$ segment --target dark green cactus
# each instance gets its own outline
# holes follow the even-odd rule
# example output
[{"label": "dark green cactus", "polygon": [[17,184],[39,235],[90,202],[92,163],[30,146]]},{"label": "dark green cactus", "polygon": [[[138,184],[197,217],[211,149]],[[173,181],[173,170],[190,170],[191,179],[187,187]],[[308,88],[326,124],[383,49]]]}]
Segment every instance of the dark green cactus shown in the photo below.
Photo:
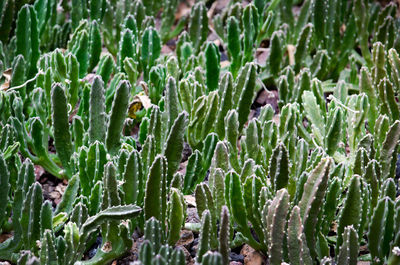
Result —
[{"label": "dark green cactus", "polygon": [[208,42],[205,49],[206,67],[206,82],[208,90],[209,91],[213,91],[217,89],[218,85],[220,69],[220,54],[218,49],[216,45],[212,43]]},{"label": "dark green cactus", "polygon": [[161,43],[160,38],[157,32],[154,28],[150,27],[145,30],[142,37],[141,61],[142,68],[144,72],[144,76],[145,80],[148,80],[151,67],[154,66],[156,61],[160,55],[161,49]]},{"label": "dark green cactus", "polygon": [[68,113],[67,103],[65,93],[60,83],[57,83],[52,86],[52,108],[53,118],[52,116],[54,130],[55,146],[56,149],[61,162],[64,168],[65,172],[63,175],[70,177],[72,176],[72,169],[70,163],[70,159],[73,151],[72,148],[72,144],[71,135],[69,130]]},{"label": "dark green cactus", "polygon": [[16,55],[20,54],[23,55],[26,62],[26,72],[28,79],[34,76],[37,70],[37,66],[36,64],[38,60],[40,55],[39,46],[40,44],[38,28],[38,22],[36,17],[36,13],[34,7],[29,5],[24,5],[18,13],[17,25],[16,30]]},{"label": "dark green cactus", "polygon": [[105,140],[107,149],[111,154],[116,153],[119,147],[120,143],[121,134],[126,116],[130,91],[130,86],[128,81],[121,81],[118,85],[115,94],[112,106],[110,118],[109,119],[107,131]]},{"label": "dark green cactus", "polygon": [[193,47],[196,52],[199,52],[200,48],[206,39],[208,34],[208,23],[207,10],[205,5],[203,2],[199,2],[192,7],[190,18],[188,31]]},{"label": "dark green cactus", "polygon": [[351,264],[356,265],[357,263],[358,251],[359,246],[358,242],[358,238],[356,230],[351,226],[348,226],[344,229],[342,239],[343,237],[343,242],[340,248],[340,249],[337,260],[338,264]]}]

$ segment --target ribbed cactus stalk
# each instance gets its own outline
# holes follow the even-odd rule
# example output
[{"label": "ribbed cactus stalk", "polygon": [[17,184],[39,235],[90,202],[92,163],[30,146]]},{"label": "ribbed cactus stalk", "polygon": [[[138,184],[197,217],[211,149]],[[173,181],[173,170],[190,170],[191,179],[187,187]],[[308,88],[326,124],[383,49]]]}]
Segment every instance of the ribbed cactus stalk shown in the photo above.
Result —
[{"label": "ribbed cactus stalk", "polygon": [[[197,212],[200,218],[202,218],[202,215],[205,210],[208,210],[210,214],[211,218],[211,228],[209,232],[210,234],[210,238],[213,238],[217,236],[217,213],[215,207],[214,201],[210,190],[206,184],[202,183],[196,186],[195,193],[196,204],[197,208]],[[214,242],[210,241],[211,244],[210,247],[215,249],[217,246],[215,240]]]},{"label": "ribbed cactus stalk", "polygon": [[373,212],[371,220],[369,225],[368,238],[368,248],[371,254],[373,264],[384,264],[386,256],[390,254],[390,241],[393,237],[394,232],[394,203],[389,197],[385,197],[380,199],[378,203]]},{"label": "ribbed cactus stalk", "polygon": [[229,263],[229,254],[230,246],[229,248],[230,242],[230,219],[228,207],[224,206],[222,208],[220,220],[219,241],[219,246],[218,250],[222,257],[222,264],[224,265],[228,265]]},{"label": "ribbed cactus stalk", "polygon": [[[25,82],[27,69],[26,68],[26,60],[25,60],[23,55],[19,53],[14,59],[12,65],[13,72],[10,80],[11,86],[17,86],[21,85]],[[24,97],[26,92],[23,90],[21,90],[21,96]]]},{"label": "ribbed cactus stalk", "polygon": [[268,60],[269,65],[271,74],[273,75],[277,75],[281,68],[282,54],[283,53],[282,49],[282,45],[280,36],[283,32],[274,32],[271,38],[271,51]]},{"label": "ribbed cactus stalk", "polygon": [[[301,67],[304,62],[305,57],[306,57],[308,52],[310,40],[312,35],[312,28],[313,30],[312,24],[307,24],[302,30],[300,34],[297,42],[296,49],[294,55],[295,64],[294,66],[294,70],[297,74],[300,71]],[[308,1],[306,2],[310,2],[312,1]]]},{"label": "ribbed cactus stalk", "polygon": [[365,59],[369,68],[372,64],[371,55],[368,48],[368,32],[366,26],[367,28],[368,22],[367,24],[368,18],[368,12],[365,11],[367,10],[368,6],[369,5],[361,0],[355,0],[354,3],[353,8],[354,16],[358,32],[359,32],[358,38],[363,57],[365,58]]},{"label": "ribbed cactus stalk", "polygon": [[256,65],[253,63],[247,63],[241,70],[238,77],[236,82],[236,86],[234,94],[234,103],[237,107],[235,108],[238,113],[239,128],[239,132],[241,131],[244,125],[248,118],[250,111],[250,107],[255,93],[256,85]]},{"label": "ribbed cactus stalk", "polygon": [[106,136],[106,145],[107,149],[111,154],[115,154],[120,145],[120,140],[128,108],[130,89],[130,85],[128,81],[121,81],[118,85],[115,94],[109,119],[107,131]]},{"label": "ribbed cactus stalk", "polygon": [[230,70],[234,78],[235,78],[240,68],[242,57],[242,53],[240,37],[240,28],[238,20],[234,17],[229,17],[227,21],[227,43],[229,55],[231,59],[231,61]]},{"label": "ribbed cactus stalk", "polygon": [[307,245],[310,251],[311,257],[315,258],[317,254],[315,250],[316,236],[314,232],[317,221],[318,216],[325,194],[329,177],[329,172],[332,162],[332,160],[328,158],[324,158],[318,165],[310,174],[304,186],[304,190],[300,202],[299,201],[300,214],[303,220],[304,232]]},{"label": "ribbed cactus stalk", "polygon": [[37,69],[36,65],[40,55],[39,46],[40,44],[38,28],[38,24],[34,7],[30,5],[26,4],[21,9],[18,13],[18,18],[16,24],[16,55],[20,54],[23,55],[26,62],[26,72],[28,79],[32,77],[36,74]]},{"label": "ribbed cactus stalk", "polygon": [[187,124],[187,113],[182,111],[174,121],[171,127],[170,131],[163,148],[165,157],[168,164],[167,175],[167,183],[168,188],[172,180],[173,175],[179,167],[181,160],[181,156],[184,146],[184,135]]},{"label": "ribbed cactus stalk", "polygon": [[135,46],[134,48],[135,41],[133,33],[131,29],[125,29],[122,33],[121,39],[119,43],[118,60],[118,65],[120,69],[124,69],[124,60],[127,58],[133,58],[135,55]]},{"label": "ribbed cactus stalk", "polygon": [[[101,35],[98,22],[95,20],[91,22],[89,30],[89,49],[88,47],[89,53],[89,63],[87,71],[88,72],[90,73],[97,65],[99,61],[102,48],[101,49],[102,45]],[[97,1],[95,0],[90,1],[92,2]],[[96,0],[99,2],[101,1]]]},{"label": "ribbed cactus stalk", "polygon": [[396,143],[400,137],[400,121],[395,121],[392,125],[387,133],[384,141],[382,145],[382,149],[380,154],[380,158],[382,170],[382,174],[381,179],[385,179],[390,176],[391,163],[393,154],[397,145]]},{"label": "ribbed cactus stalk", "polygon": [[269,170],[269,174],[272,182],[272,186],[275,190],[279,190],[286,187],[288,185],[289,177],[289,161],[288,152],[286,148],[283,143],[279,143],[277,147],[273,151],[269,165],[270,165]]},{"label": "ribbed cactus stalk", "polygon": [[102,3],[104,2],[97,0],[93,0],[89,1],[89,11],[90,19],[94,21],[99,19],[100,21],[103,10],[102,12]]},{"label": "ribbed cactus stalk", "polygon": [[88,69],[89,63],[89,52],[88,48],[90,44],[89,43],[89,35],[88,30],[84,29],[80,31],[79,30],[76,36],[76,40],[72,48],[72,53],[76,56],[77,60],[79,63],[79,77],[82,78],[86,75]]},{"label": "ribbed cactus stalk", "polygon": [[54,235],[53,235],[51,230],[45,230],[42,241],[40,253],[40,259],[43,265],[44,264],[58,264],[58,257],[56,252]]},{"label": "ribbed cactus stalk", "polygon": [[311,258],[309,252],[308,248],[304,239],[303,226],[302,221],[300,215],[300,209],[298,206],[294,206],[291,213],[288,223],[287,234],[287,243],[288,255],[290,262],[294,265],[309,264],[313,263]]},{"label": "ribbed cactus stalk", "polygon": [[[178,6],[179,1],[175,0],[168,0],[164,2],[164,9],[162,13],[162,22],[160,31],[161,35],[161,38],[163,42],[164,43],[170,39],[173,35],[171,31],[171,27],[174,25],[175,19],[175,13]],[[178,25],[179,25],[178,23],[177,28],[179,28]],[[183,18],[184,22],[185,18]]]},{"label": "ribbed cactus stalk", "polygon": [[141,205],[143,201],[144,179],[142,169],[142,165],[139,152],[133,150],[129,155],[125,168],[125,170],[123,174],[123,178],[124,182],[122,185],[122,189],[125,194],[125,203],[130,204],[136,203],[137,205]]},{"label": "ribbed cactus stalk", "polygon": [[24,248],[36,252],[37,250],[36,240],[40,240],[40,226],[36,224],[40,223],[40,215],[42,202],[43,198],[42,191],[40,184],[34,183],[29,189],[22,209],[20,221],[22,230],[22,237]]},{"label": "ribbed cactus stalk", "polygon": [[254,49],[253,45],[256,41],[257,36],[258,32],[258,13],[256,8],[253,4],[249,4],[244,8],[242,16],[242,22],[244,34],[243,39],[243,57],[244,63],[252,61],[254,54],[253,56]]},{"label": "ribbed cactus stalk", "polygon": [[77,196],[78,191],[79,187],[79,180],[77,175],[74,175],[69,181],[68,185],[65,191],[61,201],[57,206],[55,213],[56,214],[63,212],[67,213],[68,215],[72,210],[74,201]]},{"label": "ribbed cactus stalk", "polygon": [[6,43],[9,37],[10,32],[12,28],[12,25],[14,17],[15,10],[14,8],[15,4],[15,0],[8,0],[3,3],[3,4],[0,11],[1,12],[0,29],[0,39],[2,43]]},{"label": "ribbed cactus stalk", "polygon": [[90,94],[89,123],[89,142],[92,143],[96,141],[104,142],[105,138],[105,133],[106,126],[105,128],[106,118],[105,108],[104,87],[104,83],[100,76],[96,76],[93,81],[93,82]]},{"label": "ribbed cactus stalk", "polygon": [[152,217],[154,217],[159,220],[165,220],[161,217],[165,217],[166,203],[166,179],[167,163],[165,157],[158,155],[151,166],[147,180],[146,185],[146,190],[144,200],[144,214],[146,220]]},{"label": "ribbed cactus stalk", "polygon": [[287,212],[289,208],[289,195],[286,189],[282,189],[277,192],[275,199],[272,202],[268,209],[267,224],[269,228],[269,244],[268,248],[269,260],[272,265],[277,265],[282,263],[283,255],[282,251],[284,238],[284,233],[281,231],[284,231],[286,224],[286,220]]},{"label": "ribbed cactus stalk", "polygon": [[160,55],[161,49],[161,42],[160,38],[156,29],[152,27],[148,27],[144,32],[142,37],[141,58],[141,63],[144,74],[144,80],[148,80],[151,67],[154,66],[156,61]]},{"label": "ribbed cactus stalk", "polygon": [[347,226],[344,230],[342,235],[343,241],[342,245],[341,245],[337,259],[337,263],[339,264],[352,265],[356,265],[357,263],[357,259],[359,250],[358,237],[356,230],[351,226]]},{"label": "ribbed cactus stalk", "polygon": [[210,248],[212,230],[211,226],[212,226],[211,216],[209,211],[207,210],[202,213],[201,227],[199,243],[196,260],[198,263],[202,263],[203,257]]},{"label": "ribbed cactus stalk", "polygon": [[65,172],[63,175],[70,177],[72,176],[72,169],[70,163],[70,159],[73,153],[71,135],[69,129],[68,114],[68,110],[66,98],[65,93],[61,84],[57,83],[52,86],[51,100],[52,98],[52,117],[54,130],[55,146],[58,156],[64,168]]},{"label": "ribbed cactus stalk", "polygon": [[227,73],[223,75],[219,84],[219,89],[218,93],[220,97],[221,101],[218,111],[218,114],[216,120],[215,127],[215,131],[218,135],[220,139],[224,138],[225,134],[225,124],[224,120],[227,115],[229,110],[231,109],[233,104],[232,100],[233,90],[233,77],[231,73],[227,72]]},{"label": "ribbed cactus stalk", "polygon": [[[343,239],[342,236],[346,227],[351,225],[356,231],[363,228],[359,227],[361,219],[361,214],[362,208],[360,207],[361,193],[361,188],[360,177],[356,175],[352,178],[347,195],[347,197],[339,217],[339,222],[337,232],[338,230],[338,235],[336,248],[338,251],[342,244]],[[339,253],[339,251],[336,252]]]},{"label": "ribbed cactus stalk", "polygon": [[144,235],[145,240],[148,240],[152,245],[152,250],[153,254],[157,253],[157,252],[160,248],[163,241],[165,240],[163,231],[161,230],[161,226],[160,221],[153,217],[151,217],[151,218],[147,220],[145,224]]},{"label": "ribbed cactus stalk", "polygon": [[218,87],[219,76],[220,70],[220,54],[217,46],[213,43],[208,42],[205,49],[206,69],[206,82],[208,90],[209,91],[213,91],[217,89]]},{"label": "ribbed cactus stalk", "polygon": [[190,122],[188,126],[188,141],[192,148],[201,149],[202,143],[201,141],[205,139],[210,132],[211,132],[217,116],[219,97],[217,91],[213,91],[207,96],[201,96],[193,103],[193,107],[190,114],[189,118]]},{"label": "ribbed cactus stalk", "polygon": [[180,237],[180,231],[184,222],[184,217],[185,215],[184,210],[185,210],[183,197],[179,190],[172,188],[170,195],[170,200],[168,206],[168,236],[167,243],[172,246],[177,242]]},{"label": "ribbed cactus stalk", "polygon": [[193,45],[194,50],[195,50],[197,54],[199,52],[202,45],[207,38],[208,32],[208,24],[207,9],[204,3],[200,2],[195,4],[192,8],[190,17],[188,33],[189,33],[190,39]]},{"label": "ribbed cactus stalk", "polygon": [[8,199],[9,189],[10,191],[11,186],[9,182],[10,178],[10,174],[7,168],[6,162],[5,161],[2,154],[1,156],[0,154],[0,201],[2,202],[0,206],[0,231],[2,227],[2,226],[5,221],[7,221],[7,211],[6,211]]},{"label": "ribbed cactus stalk", "polygon": [[108,84],[108,82],[114,70],[114,60],[111,54],[106,54],[101,56],[96,73],[101,76],[105,84]]},{"label": "ribbed cactus stalk", "polygon": [[175,78],[171,77],[169,77],[166,84],[165,106],[165,110],[166,114],[168,117],[168,125],[167,129],[170,130],[175,121],[178,116],[179,112],[179,103],[177,86]]},{"label": "ribbed cactus stalk", "polygon": [[213,252],[209,251],[208,252],[204,254],[201,264],[204,265],[223,265],[223,259],[221,254],[217,252]]}]

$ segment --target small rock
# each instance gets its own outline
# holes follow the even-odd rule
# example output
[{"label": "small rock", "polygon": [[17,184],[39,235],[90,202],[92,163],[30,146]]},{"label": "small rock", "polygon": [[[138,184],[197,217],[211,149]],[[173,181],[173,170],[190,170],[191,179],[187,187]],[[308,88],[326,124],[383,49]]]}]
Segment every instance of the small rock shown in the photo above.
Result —
[{"label": "small rock", "polygon": [[257,48],[256,57],[257,63],[261,65],[261,66],[265,66],[267,61],[268,56],[269,58],[270,49],[268,48],[259,48],[258,50]]},{"label": "small rock", "polygon": [[243,264],[244,260],[244,256],[240,254],[238,254],[234,252],[230,252],[229,256],[231,261],[241,262],[239,263],[242,264]]},{"label": "small rock", "polygon": [[50,198],[56,200],[54,199],[59,199],[61,198],[61,194],[57,191],[54,191],[49,193],[50,197]]},{"label": "small rock", "polygon": [[184,198],[186,202],[189,207],[196,207],[196,203],[195,198],[193,195],[184,195]]},{"label": "small rock", "polygon": [[243,265],[243,263],[236,261],[232,261],[231,260],[230,265]]},{"label": "small rock", "polygon": [[197,252],[198,248],[199,238],[195,238],[193,242],[193,244],[190,250],[190,254],[193,258],[196,257]]},{"label": "small rock", "polygon": [[189,265],[194,265],[195,263],[195,262],[190,253],[185,247],[181,247],[181,248],[183,251],[185,256],[186,264]]},{"label": "small rock", "polygon": [[186,230],[182,230],[180,233],[180,238],[176,244],[176,246],[184,246],[185,248],[189,248],[190,244],[194,241],[194,236],[192,231]]},{"label": "small rock", "polygon": [[6,233],[2,233],[4,234],[0,234],[0,243],[2,243],[8,239],[12,237],[12,234]]},{"label": "small rock", "polygon": [[200,219],[197,213],[197,209],[193,207],[188,207],[187,209],[187,213],[186,222],[189,223],[200,223]]},{"label": "small rock", "polygon": [[165,45],[163,45],[161,50],[161,54],[168,54],[173,53],[173,52],[169,46]]},{"label": "small rock", "polygon": [[39,180],[41,176],[45,173],[45,170],[43,169],[44,168],[38,165],[34,165],[34,171],[36,179],[37,180]]},{"label": "small rock", "polygon": [[262,265],[264,260],[260,253],[255,250],[248,245],[244,245],[241,251],[241,253],[244,257],[244,264],[247,265]]},{"label": "small rock", "polygon": [[261,106],[263,106],[269,104],[271,105],[275,112],[279,111],[278,110],[278,104],[279,96],[277,91],[275,90],[270,91],[265,89],[262,89],[258,94],[255,102]]}]

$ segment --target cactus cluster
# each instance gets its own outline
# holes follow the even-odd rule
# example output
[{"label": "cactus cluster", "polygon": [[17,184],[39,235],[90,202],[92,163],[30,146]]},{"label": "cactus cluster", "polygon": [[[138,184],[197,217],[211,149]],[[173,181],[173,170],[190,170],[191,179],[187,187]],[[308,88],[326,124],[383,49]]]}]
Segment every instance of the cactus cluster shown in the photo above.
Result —
[{"label": "cactus cluster", "polygon": [[[271,265],[356,264],[364,260],[373,265],[400,265],[400,168],[399,164],[400,116],[400,31],[399,3],[368,0],[275,0],[231,1],[225,6],[218,1],[142,0],[37,0],[31,1],[5,0],[0,3],[0,231],[7,239],[0,243],[0,260],[18,264],[109,264],[126,256],[136,265],[177,264],[230,265],[232,253],[246,245],[259,253],[264,262]],[[65,185],[60,201],[49,200],[49,182]],[[188,246],[181,243],[182,236],[189,229],[196,239]]]}]

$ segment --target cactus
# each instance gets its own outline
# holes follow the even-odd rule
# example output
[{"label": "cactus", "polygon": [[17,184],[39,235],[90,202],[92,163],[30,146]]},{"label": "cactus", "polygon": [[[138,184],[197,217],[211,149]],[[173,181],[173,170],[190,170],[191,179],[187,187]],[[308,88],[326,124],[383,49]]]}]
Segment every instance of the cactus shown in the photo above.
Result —
[{"label": "cactus", "polygon": [[302,222],[300,215],[300,208],[296,205],[292,210],[288,224],[287,236],[288,248],[288,254],[290,261],[294,264],[312,264],[312,260],[309,255],[309,251],[304,241],[303,227]]},{"label": "cactus", "polygon": [[224,264],[223,261],[223,259],[220,253],[213,252],[215,253],[208,251],[210,252],[205,253],[203,256],[201,264],[204,265],[220,265]]},{"label": "cactus", "polygon": [[165,217],[166,203],[166,199],[164,195],[166,194],[166,177],[167,166],[165,157],[159,155],[155,159],[149,171],[149,175],[147,179],[146,186],[146,193],[144,199],[144,212],[146,220],[154,216],[156,219],[163,220],[162,217]]},{"label": "cactus", "polygon": [[356,230],[351,226],[347,226],[344,230],[343,235],[343,244],[341,245],[339,254],[337,260],[338,263],[343,264],[357,264],[358,250],[358,238]]},{"label": "cactus", "polygon": [[193,6],[191,11],[188,31],[194,50],[198,53],[200,49],[200,48],[206,39],[208,34],[208,23],[207,10],[205,5],[203,2],[199,2]]},{"label": "cactus", "polygon": [[37,70],[36,65],[40,55],[39,46],[40,45],[38,29],[38,24],[34,7],[26,4],[21,9],[18,13],[18,18],[16,24],[16,55],[20,54],[23,55],[26,62],[26,72],[28,79],[34,76]]},{"label": "cactus", "polygon": [[[244,66],[239,74],[234,94],[234,101],[236,105],[236,110],[239,114],[238,118],[239,124],[239,132],[241,131],[244,125],[248,118],[250,111],[249,107],[253,99],[255,91],[256,83],[255,85],[256,79],[256,68],[253,63],[249,63]],[[241,95],[238,97],[236,96]]]},{"label": "cactus", "polygon": [[388,238],[393,238],[394,229],[393,225],[394,211],[394,203],[389,197],[385,197],[380,199],[377,205],[373,211],[373,214],[370,222],[368,234],[369,241],[368,242],[368,247],[370,251],[372,259],[373,264],[383,264],[386,256],[389,254],[390,250],[389,242]]},{"label": "cactus", "polygon": [[9,191],[11,187],[9,182],[10,180],[10,174],[7,168],[7,166],[4,160],[3,156],[0,156],[0,172],[1,194],[0,201],[2,201],[2,205],[0,208],[0,229],[2,228],[3,224],[6,220],[7,214],[6,210],[8,198]]},{"label": "cactus", "polygon": [[173,25],[175,21],[175,12],[179,2],[176,0],[169,0],[164,2],[164,9],[162,15],[162,22],[160,31],[161,35],[161,38],[163,42],[164,43],[170,39],[178,34],[179,34],[182,29],[183,28],[181,28],[186,19],[185,17],[181,18],[181,19],[178,23],[175,29],[171,33],[171,28]]},{"label": "cactus", "polygon": [[105,138],[105,118],[106,120],[105,111],[105,107],[104,102],[105,104],[104,91],[104,83],[100,76],[96,76],[93,82],[91,90],[90,99],[90,109],[89,116],[90,114],[89,131],[89,141],[92,143],[96,141],[104,142]]},{"label": "cactus", "polygon": [[[95,19],[90,25],[89,32],[89,49],[88,47],[89,53],[89,63],[87,71],[88,72],[90,73],[97,65],[99,61],[100,57],[102,44],[101,35],[98,23]],[[96,2],[94,0],[90,2]]]},{"label": "cactus", "polygon": [[68,177],[72,177],[72,170],[70,164],[70,158],[73,152],[72,147],[71,135],[69,130],[68,115],[67,105],[65,93],[60,83],[57,83],[52,86],[52,108],[53,118],[52,116],[54,130],[55,144],[56,149],[61,162],[64,168],[65,173]]},{"label": "cactus", "polygon": [[170,199],[168,207],[168,218],[169,223],[168,226],[168,238],[167,240],[168,244],[174,246],[177,241],[180,237],[180,231],[182,227],[182,225],[184,221],[184,203],[183,198],[179,191],[176,189],[172,188],[171,190]]},{"label": "cactus", "polygon": [[284,236],[282,232],[286,225],[286,217],[289,206],[289,197],[288,193],[286,189],[282,189],[277,192],[275,199],[272,202],[268,209],[267,224],[271,229],[269,232],[269,246],[268,250],[269,258],[271,264],[281,264],[282,260],[282,251]]},{"label": "cactus", "polygon": [[[373,264],[397,264],[399,243],[396,168],[400,130],[398,118],[400,111],[398,102],[400,61],[398,54],[400,43],[395,4],[383,5],[367,1],[272,1],[260,0],[243,4],[234,1],[223,8],[202,1],[193,4],[190,15],[175,19],[179,1],[136,0],[132,1],[62,0],[59,7],[55,0],[37,0],[32,6],[22,1],[5,0],[0,5],[0,190],[0,230],[13,236],[0,244],[0,259],[20,264],[105,264],[118,259],[132,247],[132,231],[145,232],[136,264],[185,264],[185,257],[181,248],[175,246],[183,226],[195,230],[201,229],[196,260],[197,264],[229,264],[229,250],[245,243],[262,253],[270,264],[353,264],[369,255]],[[54,210],[50,201],[44,202],[40,184],[35,181],[35,175],[42,185],[53,176],[69,183]],[[186,205],[183,195],[194,194],[201,224],[186,223]],[[93,259],[81,260],[100,235],[102,242]],[[174,45],[170,40],[184,29],[188,20],[187,31],[182,32],[176,42],[175,54],[167,51]],[[360,245],[369,247],[358,258]],[[270,96],[279,97],[277,106]]]},{"label": "cactus", "polygon": [[121,81],[118,85],[115,94],[112,107],[111,114],[110,116],[105,140],[107,149],[111,153],[116,153],[118,148],[120,144],[120,139],[128,107],[128,102],[130,90],[130,84],[126,81]]},{"label": "cactus", "polygon": [[[296,49],[294,54],[294,58],[295,62],[294,69],[295,72],[299,72],[306,55],[309,47],[309,43],[312,35],[312,24],[307,24],[302,30],[300,34],[299,38],[297,42]],[[311,1],[306,1],[309,2]]]},{"label": "cactus", "polygon": [[281,142],[273,151],[273,152],[270,163],[269,173],[271,178],[272,186],[275,190],[279,190],[286,187],[288,185],[289,177],[289,168],[288,153],[285,147]]},{"label": "cactus", "polygon": [[242,58],[241,53],[242,52],[240,40],[240,30],[239,23],[235,17],[229,17],[227,21],[227,46],[228,50],[231,60],[230,70],[234,78],[235,78],[240,68]]},{"label": "cactus", "polygon": [[323,199],[326,191],[327,184],[329,176],[329,172],[332,161],[331,159],[323,159],[318,165],[310,174],[304,186],[304,189],[302,197],[299,203],[300,210],[300,214],[303,220],[304,232],[307,245],[310,250],[311,257],[316,258],[315,245],[315,237],[314,230],[320,208]]},{"label": "cactus", "polygon": [[205,49],[206,67],[206,82],[208,90],[209,91],[213,91],[217,89],[218,85],[219,76],[220,70],[220,54],[218,49],[216,45],[212,43],[208,42]]},{"label": "cactus", "polygon": [[35,253],[37,252],[37,248],[36,241],[40,239],[40,227],[36,224],[40,222],[40,215],[42,200],[42,191],[41,186],[37,183],[33,183],[35,184],[31,185],[27,194],[22,208],[20,220],[21,226],[22,237],[24,249],[28,249]]},{"label": "cactus", "polygon": [[167,185],[169,186],[171,182],[173,175],[178,168],[181,160],[181,155],[183,148],[184,130],[186,126],[187,122],[187,113],[182,111],[175,120],[172,126],[169,134],[166,140],[164,147],[164,153],[166,160],[168,164],[167,175]]},{"label": "cactus", "polygon": [[199,264],[200,263],[202,262],[203,258],[210,247],[211,239],[210,237],[212,229],[211,226],[211,219],[210,212],[207,210],[202,213],[202,217],[201,224],[202,224],[200,234],[201,236],[199,240],[199,247],[196,256],[196,260]]},{"label": "cactus", "polygon": [[161,49],[161,43],[160,38],[157,32],[154,28],[150,27],[145,30],[143,34],[142,40],[141,59],[141,63],[144,73],[144,80],[148,80],[151,67],[155,65],[155,62],[160,55]]},{"label": "cactus", "polygon": [[360,177],[356,175],[352,178],[344,205],[340,214],[338,227],[337,232],[338,230],[338,235],[336,249],[339,254],[339,248],[342,247],[343,240],[342,235],[344,232],[346,227],[352,226],[355,231],[359,229],[363,229],[363,227],[360,227],[361,215],[361,210],[360,204],[361,196]]},{"label": "cactus", "polygon": [[101,55],[100,60],[98,66],[97,72],[96,73],[102,77],[102,79],[106,85],[108,82],[110,77],[114,70],[114,62],[112,56],[109,54],[107,54],[102,56]]},{"label": "cactus", "polygon": [[124,69],[124,60],[127,58],[134,58],[135,56],[135,50],[134,46],[135,40],[134,34],[131,29],[125,29],[122,33],[121,39],[119,43],[118,60],[118,64],[120,68],[120,69]]}]

